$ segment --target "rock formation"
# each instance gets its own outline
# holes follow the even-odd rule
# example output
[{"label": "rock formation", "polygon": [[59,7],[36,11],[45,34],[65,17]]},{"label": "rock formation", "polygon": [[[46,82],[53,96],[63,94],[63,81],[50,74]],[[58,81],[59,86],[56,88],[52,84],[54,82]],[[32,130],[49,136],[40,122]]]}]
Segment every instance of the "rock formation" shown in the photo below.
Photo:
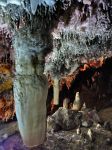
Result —
[{"label": "rock formation", "polygon": [[[16,112],[20,131],[24,141],[28,146],[32,146],[41,144],[45,138],[46,114],[46,104],[47,92],[48,88],[47,81],[42,73],[50,73],[53,78],[57,78],[59,79],[61,75],[65,76],[66,74],[70,74],[75,71],[79,64],[86,58],[91,58],[95,57],[95,59],[106,54],[106,56],[111,56],[112,32],[112,1],[106,0],[91,0],[62,0],[64,1],[46,0],[39,1],[33,0],[0,0],[0,14],[3,20],[7,22],[13,30],[14,34],[14,41],[13,43],[15,51],[15,71],[16,69],[14,84],[14,93],[16,108]],[[80,60],[82,56],[84,59]],[[36,142],[35,139],[39,139]]]}]

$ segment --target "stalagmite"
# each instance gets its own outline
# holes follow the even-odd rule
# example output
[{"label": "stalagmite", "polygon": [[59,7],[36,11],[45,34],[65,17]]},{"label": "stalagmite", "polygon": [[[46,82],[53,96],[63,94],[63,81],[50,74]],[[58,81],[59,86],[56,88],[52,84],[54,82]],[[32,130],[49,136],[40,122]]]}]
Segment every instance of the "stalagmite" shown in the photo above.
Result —
[{"label": "stalagmite", "polygon": [[82,134],[81,133],[81,128],[80,127],[76,129],[77,136],[78,135]]},{"label": "stalagmite", "polygon": [[81,102],[79,92],[76,92],[75,101],[74,99],[72,110],[74,110],[79,111],[81,108]]},{"label": "stalagmite", "polygon": [[91,129],[88,129],[87,134],[90,140],[92,141],[93,139],[93,134]]},{"label": "stalagmite", "polygon": [[26,34],[24,30],[22,31],[18,31],[18,34],[16,34],[15,39],[15,45],[14,43],[16,53],[15,56],[15,62],[16,76],[14,82],[14,91],[15,105],[17,118],[20,132],[23,139],[23,141],[28,147],[37,146],[43,143],[45,139],[46,131],[46,102],[48,89],[48,85],[46,77],[43,75],[44,65],[44,61],[42,53],[38,53],[38,51],[41,51],[42,47],[36,47],[33,42],[34,42],[32,39],[32,35],[28,36],[28,34]]},{"label": "stalagmite", "polygon": [[63,100],[63,108],[64,108],[68,109],[69,107],[70,99],[66,98]]},{"label": "stalagmite", "polygon": [[53,85],[54,91],[54,105],[58,105],[59,103],[59,79],[58,78],[54,78],[54,87]]},{"label": "stalagmite", "polygon": [[85,102],[84,102],[82,107],[81,110],[81,111],[85,111],[87,108]]}]

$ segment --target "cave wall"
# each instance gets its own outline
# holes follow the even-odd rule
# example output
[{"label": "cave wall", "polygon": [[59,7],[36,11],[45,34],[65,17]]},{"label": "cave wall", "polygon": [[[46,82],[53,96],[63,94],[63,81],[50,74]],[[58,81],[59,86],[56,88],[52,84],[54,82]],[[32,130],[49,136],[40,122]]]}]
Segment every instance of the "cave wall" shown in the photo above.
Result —
[{"label": "cave wall", "polygon": [[[40,4],[36,3],[35,8],[32,2],[27,1],[16,3],[16,5],[11,1],[5,5],[7,7],[0,7],[1,14],[5,21],[9,23],[13,31],[18,31],[22,29],[24,30],[25,36],[27,36],[25,42],[27,42],[27,38],[31,35],[32,36],[35,32],[37,37],[32,38],[32,42],[29,45],[33,43],[35,47],[39,45],[42,53],[44,54],[45,60],[45,68],[44,73],[47,74],[49,73],[53,78],[58,76],[59,80],[62,76],[66,76],[69,74],[73,74],[74,72],[81,63],[87,62],[88,59],[97,59],[102,56],[106,58],[112,55],[111,49],[112,37],[111,39],[112,33],[112,2],[108,0],[104,1],[105,0],[91,0],[93,1],[88,0],[66,1],[67,0],[62,1],[58,0],[53,2],[52,5],[46,2],[45,6],[43,1],[39,3]],[[34,49],[33,54],[30,53],[29,57],[33,55],[37,61],[36,55],[38,55],[40,51]],[[35,40],[38,37],[40,41],[36,43]]]}]

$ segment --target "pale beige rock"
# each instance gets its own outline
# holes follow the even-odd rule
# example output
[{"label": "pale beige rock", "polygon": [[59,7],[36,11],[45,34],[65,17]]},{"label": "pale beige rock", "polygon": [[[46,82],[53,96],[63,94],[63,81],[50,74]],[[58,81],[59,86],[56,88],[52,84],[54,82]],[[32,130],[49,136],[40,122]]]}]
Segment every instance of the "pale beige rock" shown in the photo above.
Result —
[{"label": "pale beige rock", "polygon": [[79,92],[76,92],[75,99],[73,103],[72,111],[73,110],[79,111],[81,108],[81,102]]},{"label": "pale beige rock", "polygon": [[21,135],[23,139],[24,144],[25,144],[28,146],[33,146],[42,144],[44,142],[46,134],[46,107],[47,89],[47,80],[44,78],[46,77],[36,76],[29,76],[25,77],[21,77],[14,81],[14,91],[15,103],[16,113],[18,121],[18,124]]},{"label": "pale beige rock", "polygon": [[57,105],[59,104],[59,79],[58,78],[54,78],[54,83],[53,87],[54,91],[53,90],[54,98],[54,104]]},{"label": "pale beige rock", "polygon": [[44,66],[44,62],[43,53],[40,51],[44,49],[43,48],[41,44],[41,38],[40,40],[36,33],[36,35],[32,35],[31,33],[25,32],[25,29],[21,29],[18,33],[15,39],[15,45],[14,45],[16,50],[15,53],[15,64],[16,76],[14,82],[14,94],[15,104],[16,114],[18,122],[18,125],[23,141],[26,146],[31,147],[37,146],[41,144],[45,141],[46,135],[46,102],[48,90],[48,83],[47,78],[43,74]]}]

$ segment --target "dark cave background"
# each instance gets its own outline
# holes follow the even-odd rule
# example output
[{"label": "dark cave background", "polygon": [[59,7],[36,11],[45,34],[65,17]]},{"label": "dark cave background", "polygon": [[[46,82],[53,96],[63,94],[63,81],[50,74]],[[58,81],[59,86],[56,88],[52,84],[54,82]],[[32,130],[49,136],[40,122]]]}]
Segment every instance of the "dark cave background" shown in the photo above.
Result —
[{"label": "dark cave background", "polygon": [[[78,70],[77,75],[73,75],[75,76],[75,78],[72,82],[70,87],[68,90],[66,83],[63,84],[59,94],[59,107],[62,106],[63,106],[63,101],[65,98],[69,98],[70,99],[70,103],[74,103],[72,102],[74,101],[76,92],[80,92],[80,95],[82,106],[85,101],[87,108],[92,108],[90,109],[96,108],[98,111],[105,108],[110,107],[112,106],[112,58],[108,58],[104,61],[103,65],[97,68],[93,67],[88,68],[84,71],[82,71]],[[47,101],[47,106],[48,112],[50,111],[51,107],[51,102],[53,98],[53,87],[52,85],[49,87]],[[94,80],[93,82],[92,78],[94,77]],[[95,78],[94,75],[95,75],[96,75]],[[82,65],[84,65],[83,63]]]}]

